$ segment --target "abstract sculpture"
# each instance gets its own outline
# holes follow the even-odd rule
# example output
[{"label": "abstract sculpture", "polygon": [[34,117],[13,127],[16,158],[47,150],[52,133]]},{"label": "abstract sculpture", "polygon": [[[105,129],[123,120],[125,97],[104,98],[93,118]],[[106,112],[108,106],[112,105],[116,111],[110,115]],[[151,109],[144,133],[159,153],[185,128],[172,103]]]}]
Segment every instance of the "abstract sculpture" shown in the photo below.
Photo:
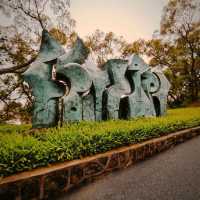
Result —
[{"label": "abstract sculpture", "polygon": [[[166,114],[167,96],[170,86],[168,81],[160,69],[152,69],[137,55],[133,55],[130,60],[114,59],[108,60],[103,67],[103,70],[88,69],[89,67],[85,62],[88,56],[89,52],[88,48],[84,46],[82,40],[78,38],[73,48],[67,54],[60,44],[53,38],[49,34],[46,30],[43,30],[40,51],[37,58],[23,75],[25,81],[31,86],[34,99],[34,103],[32,123],[33,128],[54,127],[60,122],[65,122],[87,120],[98,120],[96,121],[111,119],[125,119],[143,116],[160,116]],[[53,77],[53,69],[56,75]]]}]

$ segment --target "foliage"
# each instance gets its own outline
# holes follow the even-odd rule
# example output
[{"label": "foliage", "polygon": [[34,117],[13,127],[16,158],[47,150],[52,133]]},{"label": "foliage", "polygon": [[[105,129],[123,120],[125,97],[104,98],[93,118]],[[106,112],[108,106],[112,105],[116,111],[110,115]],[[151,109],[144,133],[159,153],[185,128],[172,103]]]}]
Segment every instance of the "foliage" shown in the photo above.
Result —
[{"label": "foliage", "polygon": [[[14,119],[19,116],[23,112],[20,112],[26,108],[30,109],[32,105],[32,97],[28,85],[24,84],[22,79],[20,73],[16,73],[18,74],[4,74],[0,75],[0,103],[2,107],[0,117],[0,121],[6,121],[10,119]],[[28,43],[24,40],[22,38],[19,34],[17,34],[12,38],[8,41],[6,38],[2,37],[3,41],[0,46],[0,54],[2,54],[2,52],[6,52],[6,53],[9,58],[4,58],[5,60],[2,59],[0,64],[1,66],[2,67],[10,62],[11,63],[18,65],[22,64],[26,62],[28,57],[31,57],[35,55],[35,52]],[[28,121],[30,121],[30,116],[26,115],[21,115],[21,117],[29,118]],[[3,59],[3,54],[2,57]]]},{"label": "foliage", "polygon": [[141,40],[136,41],[131,44],[126,45],[122,52],[123,56],[127,56],[135,53],[142,54],[146,56],[150,59],[149,64],[153,67],[158,65],[164,69],[162,70],[166,70],[166,74],[172,85],[169,95],[169,101],[171,105],[183,105],[183,103],[193,101],[197,101],[200,97],[200,18],[199,14],[200,8],[200,1],[190,0],[170,0],[165,7],[163,11],[163,15],[161,20],[160,35],[158,35],[151,40],[147,41]]},{"label": "foliage", "polygon": [[2,0],[0,4],[0,8],[3,14],[8,17],[13,17],[14,25],[19,32],[24,32],[23,35],[27,37],[27,34],[39,34],[43,28],[49,29],[56,28],[66,33],[70,33],[76,22],[71,18],[69,10],[70,4],[70,0],[56,0],[58,1],[50,0],[12,0],[6,1],[8,0]]},{"label": "foliage", "polygon": [[184,23],[191,23],[198,24],[199,22],[200,17],[199,14],[200,6],[200,2],[197,0],[169,0],[167,4],[164,8],[163,13],[161,20],[161,25],[160,30],[161,34],[175,33],[181,28]]},{"label": "foliage", "polygon": [[[0,55],[3,54],[6,58],[6,62],[0,64],[6,65],[7,69],[9,66],[11,73],[16,72],[21,69],[19,64],[24,63],[32,57],[32,51],[38,51],[40,42],[42,29],[47,29],[53,33],[58,32],[60,37],[55,37],[62,42],[63,38],[63,34],[70,35],[73,31],[75,25],[75,21],[71,17],[69,12],[70,2],[69,0],[56,0],[58,1],[50,0],[12,0],[8,1],[4,0],[0,4],[0,9],[6,18],[10,17],[14,20],[10,20],[10,24],[1,26],[1,40],[5,47],[9,46],[10,48],[0,48]],[[21,59],[12,56],[12,51],[17,52],[15,51],[19,50],[17,56],[21,56]],[[21,46],[26,47],[26,54],[25,51],[20,52],[20,45]],[[0,70],[0,74],[4,73],[4,68]],[[12,64],[18,65],[12,68]],[[17,40],[18,42],[16,43],[12,40]],[[13,42],[15,44],[13,47]]]},{"label": "foliage", "polygon": [[146,41],[142,39],[138,39],[140,40],[137,40],[131,43],[124,43],[123,47],[120,49],[122,50],[121,53],[123,58],[127,58],[129,56],[133,54],[143,55],[145,54],[146,42]]},{"label": "foliage", "polygon": [[182,78],[182,85],[179,86],[185,89],[183,94],[187,100],[191,100],[193,101],[199,99],[200,77],[200,18],[199,14],[200,8],[200,1],[192,0],[170,0],[166,6],[164,10],[163,16],[161,20],[161,35],[170,37],[173,39],[173,43],[168,42],[170,47],[171,52],[171,56],[169,56],[174,58],[172,65],[169,67],[173,74],[175,74],[178,78],[179,74]]},{"label": "foliage", "polygon": [[200,108],[188,108],[186,109],[182,109],[168,110],[168,116],[156,118],[145,118],[126,120],[121,120],[101,122],[83,122],[71,124],[66,124],[60,128],[43,129],[34,131],[29,130],[30,126],[28,125],[21,126],[1,125],[0,128],[0,176],[7,176],[19,172],[35,168],[69,160],[77,159],[103,152],[119,147],[136,143],[152,138],[157,137],[175,131],[200,125]]},{"label": "foliage", "polygon": [[113,32],[110,32],[106,33],[97,29],[94,33],[88,36],[87,37],[85,43],[86,45],[90,50],[97,64],[101,67],[108,59],[115,58],[120,58],[121,56],[121,49],[123,48],[125,41],[123,38],[124,37],[120,37],[116,36]]},{"label": "foliage", "polygon": [[[35,59],[38,52],[41,38],[41,33],[44,28],[50,31],[53,36],[64,45],[70,41],[70,36],[73,32],[73,29],[75,25],[75,21],[71,18],[69,10],[70,4],[70,0],[56,0],[58,1],[50,0],[2,0],[0,3],[0,11],[8,20],[8,24],[0,25],[0,55],[1,59],[0,64],[0,104],[1,108],[0,121],[4,121],[17,118],[26,119],[25,121],[30,121],[30,114],[33,98],[30,89],[27,84],[24,84],[21,75]],[[15,104],[17,112],[13,111],[12,110]]]}]

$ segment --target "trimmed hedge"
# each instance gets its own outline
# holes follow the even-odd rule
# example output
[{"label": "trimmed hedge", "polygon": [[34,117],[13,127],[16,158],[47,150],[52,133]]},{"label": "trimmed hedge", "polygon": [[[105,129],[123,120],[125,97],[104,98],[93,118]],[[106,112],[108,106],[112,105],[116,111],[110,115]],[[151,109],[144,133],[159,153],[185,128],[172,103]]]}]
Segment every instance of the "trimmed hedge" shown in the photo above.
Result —
[{"label": "trimmed hedge", "polygon": [[143,118],[128,120],[121,120],[101,122],[83,122],[70,124],[66,124],[61,128],[57,128],[43,129],[35,131],[30,131],[30,125],[17,126],[15,125],[0,125],[0,175],[1,177],[10,175],[19,172],[33,169],[38,167],[50,165],[51,163],[62,162],[68,160],[78,159],[87,156],[96,154],[101,152],[105,152],[111,149],[136,143],[182,129],[198,126],[200,125],[200,108],[187,108],[183,109],[168,110],[168,116],[155,118]]}]

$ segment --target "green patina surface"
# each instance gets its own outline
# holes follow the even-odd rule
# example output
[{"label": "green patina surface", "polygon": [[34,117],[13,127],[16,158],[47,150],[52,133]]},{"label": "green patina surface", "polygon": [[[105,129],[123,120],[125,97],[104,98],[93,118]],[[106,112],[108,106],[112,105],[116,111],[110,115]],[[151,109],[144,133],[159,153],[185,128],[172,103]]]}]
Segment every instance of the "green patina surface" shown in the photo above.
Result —
[{"label": "green patina surface", "polygon": [[[33,94],[35,98],[32,124],[34,128],[38,128],[56,126],[59,120],[63,122],[87,120],[98,120],[117,119],[121,118],[125,119],[144,116],[160,116],[165,114],[166,108],[167,96],[170,86],[168,81],[160,69],[153,70],[137,55],[133,55],[130,61],[119,59],[112,59],[107,61],[104,66],[104,70],[95,70],[97,69],[87,70],[91,67],[84,64],[90,52],[79,37],[70,51],[66,53],[60,44],[53,38],[49,34],[45,29],[43,32],[40,51],[35,62],[31,64],[29,68],[24,74],[24,80],[31,86]],[[56,77],[53,76],[53,70],[55,71]],[[59,102],[63,103],[59,107]]]},{"label": "green patina surface", "polygon": [[32,92],[35,99],[33,112],[32,123],[34,128],[51,127],[57,125],[59,120],[59,116],[58,101],[60,96],[61,98],[64,94],[64,90],[58,86],[57,82],[52,80],[52,70],[55,63],[57,57],[63,55],[65,51],[49,34],[45,29],[42,36],[42,41],[39,54],[36,60],[32,63],[28,69],[23,75],[25,81],[29,84],[32,89]]}]

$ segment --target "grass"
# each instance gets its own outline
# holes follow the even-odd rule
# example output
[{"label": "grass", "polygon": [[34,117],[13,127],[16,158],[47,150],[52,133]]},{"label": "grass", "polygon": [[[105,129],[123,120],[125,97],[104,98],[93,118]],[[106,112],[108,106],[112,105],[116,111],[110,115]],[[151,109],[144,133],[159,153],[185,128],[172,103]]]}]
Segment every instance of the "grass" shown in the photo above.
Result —
[{"label": "grass", "polygon": [[119,147],[141,142],[148,139],[158,137],[175,131],[200,125],[200,108],[184,108],[180,109],[169,110],[167,115],[163,117],[153,118],[143,118],[127,120],[122,120],[99,122],[83,122],[71,124],[66,124],[61,128],[56,128],[44,129],[36,131],[30,131],[31,125],[23,125],[19,126],[15,125],[0,125],[0,176],[3,177],[19,172],[33,169],[38,167],[50,165],[50,164],[70,160],[76,159],[110,150]]}]

